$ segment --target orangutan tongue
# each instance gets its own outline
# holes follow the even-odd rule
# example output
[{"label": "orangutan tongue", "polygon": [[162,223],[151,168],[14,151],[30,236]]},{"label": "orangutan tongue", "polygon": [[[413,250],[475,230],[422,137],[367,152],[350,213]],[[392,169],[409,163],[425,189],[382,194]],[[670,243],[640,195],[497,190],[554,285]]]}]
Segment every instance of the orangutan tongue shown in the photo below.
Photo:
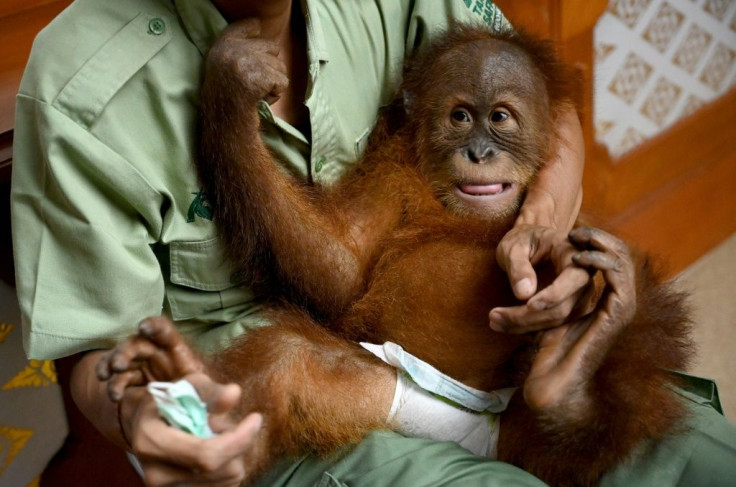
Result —
[{"label": "orangutan tongue", "polygon": [[503,191],[503,183],[496,183],[498,184],[480,185],[471,185],[469,184],[461,185],[460,188],[464,193],[474,195],[490,195],[497,194]]}]

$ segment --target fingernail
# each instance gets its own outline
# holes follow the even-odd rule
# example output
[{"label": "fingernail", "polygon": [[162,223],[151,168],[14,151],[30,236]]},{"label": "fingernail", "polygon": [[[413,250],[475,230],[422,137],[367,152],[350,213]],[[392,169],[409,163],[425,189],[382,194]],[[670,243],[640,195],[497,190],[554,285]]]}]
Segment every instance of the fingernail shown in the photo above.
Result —
[{"label": "fingernail", "polygon": [[539,311],[547,309],[549,305],[548,303],[542,300],[534,300],[528,302],[528,306],[534,311]]},{"label": "fingernail", "polygon": [[96,369],[96,374],[98,378],[98,379],[103,381],[108,379],[109,375],[107,369],[100,366],[99,365]]},{"label": "fingernail", "polygon": [[111,365],[112,369],[117,372],[121,372],[126,370],[127,368],[127,363],[121,358],[117,357],[112,361]]},{"label": "fingernail", "polygon": [[138,328],[140,333],[147,335],[151,333],[151,322],[148,320],[144,320],[139,324]]},{"label": "fingernail", "polygon": [[514,287],[515,293],[518,296],[526,296],[533,293],[532,283],[529,278],[524,278],[516,283]]},{"label": "fingernail", "polygon": [[504,331],[506,326],[507,322],[501,313],[496,311],[492,311],[489,315],[490,326],[492,330],[499,331]]}]

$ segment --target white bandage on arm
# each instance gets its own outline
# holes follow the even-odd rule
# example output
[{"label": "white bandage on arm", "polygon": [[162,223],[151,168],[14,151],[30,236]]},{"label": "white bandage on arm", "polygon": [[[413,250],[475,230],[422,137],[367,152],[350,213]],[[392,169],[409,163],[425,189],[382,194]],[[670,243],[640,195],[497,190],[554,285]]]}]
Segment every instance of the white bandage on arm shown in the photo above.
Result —
[{"label": "white bandage on arm", "polygon": [[406,436],[444,441],[453,441],[475,454],[496,459],[496,448],[499,431],[499,415],[494,413],[477,413],[461,409],[443,400],[419,387],[401,371],[397,370],[397,384],[394,398],[388,419],[398,432]]},{"label": "white bandage on arm", "polygon": [[361,343],[363,347],[387,363],[397,368],[397,381],[395,393],[388,419],[399,433],[409,436],[445,441],[454,441],[475,454],[495,459],[500,425],[499,413],[505,410],[516,388],[503,389],[492,392],[484,392],[465,385],[434,368],[429,364],[410,354],[394,343],[388,342],[381,345]]}]

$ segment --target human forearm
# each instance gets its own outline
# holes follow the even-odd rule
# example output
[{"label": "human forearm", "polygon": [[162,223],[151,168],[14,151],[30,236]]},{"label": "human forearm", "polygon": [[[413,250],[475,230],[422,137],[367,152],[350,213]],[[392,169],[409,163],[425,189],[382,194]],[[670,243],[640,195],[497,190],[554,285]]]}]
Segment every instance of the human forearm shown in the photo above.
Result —
[{"label": "human forearm", "polygon": [[84,354],[73,368],[70,380],[70,388],[72,397],[77,406],[84,415],[102,435],[121,448],[127,449],[128,445],[121,432],[118,417],[117,405],[108,398],[107,391],[107,384],[98,380],[95,371],[96,364],[105,351],[99,350]]},{"label": "human forearm", "polygon": [[[558,116],[556,149],[547,165],[540,171],[537,178],[529,189],[513,229],[502,239],[497,249],[498,264],[507,272],[516,297],[526,301],[538,291],[536,273],[533,266],[548,257],[554,242],[559,238],[556,233],[566,234],[575,223],[582,201],[582,180],[584,161],[584,144],[581,126],[575,109],[571,105]],[[551,321],[547,310],[555,308],[557,314],[552,317],[556,323],[565,312],[559,313],[564,309],[572,309],[578,294],[575,289],[581,290],[587,280],[564,278],[539,299],[538,305],[532,310],[521,307],[513,314],[491,313],[491,321],[500,325],[509,322],[524,325]],[[571,266],[559,261],[555,264],[560,269]],[[580,272],[575,271],[570,274],[579,276]]]},{"label": "human forearm", "polygon": [[311,451],[330,452],[348,443],[357,443],[369,430],[385,427],[396,385],[396,371],[361,348],[330,333],[301,313],[285,312],[268,317],[277,325],[260,327],[246,334],[233,346],[201,362],[168,319],[162,317],[146,320],[141,325],[139,335],[121,343],[99,363],[98,375],[111,383],[113,396],[128,399],[132,389],[144,391],[130,373],[145,369],[149,379],[172,381],[184,378],[191,382],[208,408],[210,425],[217,436],[203,440],[166,425],[158,416],[155,405],[149,400],[133,414],[127,414],[132,407],[123,406],[123,423],[132,443],[132,452],[138,456],[147,475],[165,465],[185,469],[187,477],[212,479],[206,471],[212,469],[222,476],[236,468],[237,479],[256,476],[284,454],[298,456]]},{"label": "human forearm", "polygon": [[559,140],[552,158],[547,165],[539,173],[535,182],[529,189],[515,225],[532,225],[549,227],[562,231],[569,231],[573,226],[582,202],[582,180],[585,151],[582,130],[577,114],[571,106],[561,114],[558,120],[558,129]]}]

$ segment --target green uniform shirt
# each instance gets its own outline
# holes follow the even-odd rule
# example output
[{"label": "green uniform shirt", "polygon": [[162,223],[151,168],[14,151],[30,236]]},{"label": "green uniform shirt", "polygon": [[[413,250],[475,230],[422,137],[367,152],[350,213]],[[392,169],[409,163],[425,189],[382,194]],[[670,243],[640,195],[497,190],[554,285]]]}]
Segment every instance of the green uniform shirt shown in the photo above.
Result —
[{"label": "green uniform shirt", "polygon": [[[203,347],[211,349],[258,322],[258,304],[249,289],[239,283],[223,254],[192,166],[202,57],[226,22],[207,0],[78,0],[38,36],[18,95],[12,197],[18,292],[23,316],[26,349],[31,358],[54,358],[92,348],[105,347],[133,332],[139,319],[164,312],[171,315]],[[495,30],[506,23],[488,0],[313,0],[305,5],[308,29],[309,83],[307,94],[314,144],[264,109],[267,143],[286,160],[290,171],[321,184],[336,180],[360,153],[380,105],[392,99],[404,57],[448,25],[450,19],[485,21]],[[448,486],[539,485],[539,481],[512,466],[474,456],[458,446],[378,432],[333,464],[312,456],[274,470],[260,485]],[[729,485],[736,474],[735,428],[709,407],[691,399],[691,429],[658,445],[652,452],[614,470],[601,481],[604,486]]]},{"label": "green uniform shirt", "polygon": [[[24,341],[28,357],[50,359],[89,349],[107,347],[134,332],[138,322],[146,316],[168,313],[204,349],[213,349],[250,326],[258,326],[258,301],[225,259],[210,212],[193,170],[196,121],[203,55],[227,23],[210,2],[203,0],[77,0],[37,37],[18,95],[12,195],[13,228],[18,290],[24,327]],[[273,117],[267,105],[261,108],[266,143],[284,160],[292,173],[320,184],[331,183],[347,171],[363,149],[380,105],[389,102],[394,94],[405,56],[447,27],[450,19],[487,23],[496,30],[508,25],[489,0],[321,0],[303,2],[307,23],[309,73],[306,102],[310,112],[312,143],[293,127]]]}]

